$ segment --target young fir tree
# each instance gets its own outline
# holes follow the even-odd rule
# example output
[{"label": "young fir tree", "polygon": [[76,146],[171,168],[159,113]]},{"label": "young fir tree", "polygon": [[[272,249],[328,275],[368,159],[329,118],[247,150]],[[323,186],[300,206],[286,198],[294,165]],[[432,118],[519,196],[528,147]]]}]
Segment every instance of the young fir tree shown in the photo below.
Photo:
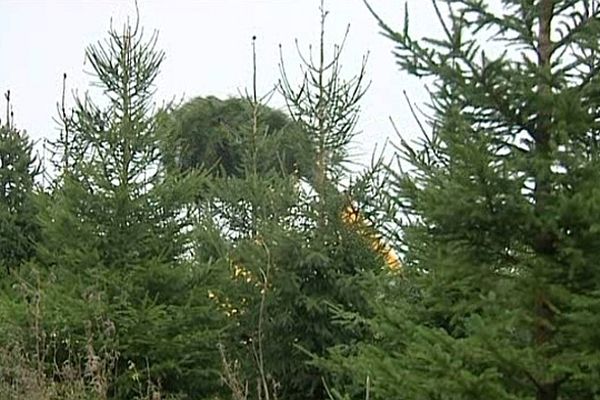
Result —
[{"label": "young fir tree", "polygon": [[289,112],[295,123],[307,132],[311,145],[307,150],[312,152],[313,165],[310,177],[300,185],[300,197],[297,207],[291,211],[293,232],[270,254],[273,259],[280,259],[281,270],[273,279],[272,305],[264,329],[270,353],[269,367],[281,387],[280,397],[288,399],[322,399],[327,397],[324,380],[328,378],[325,371],[314,361],[327,355],[329,348],[335,345],[350,345],[366,333],[360,324],[344,324],[337,322],[337,309],[364,315],[370,313],[360,285],[363,274],[381,270],[384,264],[380,256],[373,248],[370,239],[343,217],[349,207],[355,205],[349,193],[358,195],[358,188],[348,184],[350,176],[346,164],[349,160],[348,148],[356,134],[355,130],[360,108],[359,103],[365,91],[365,63],[356,76],[348,80],[344,79],[341,68],[343,46],[335,46],[331,55],[326,54],[325,21],[328,13],[321,1],[320,14],[320,37],[316,58],[304,57],[303,79],[298,88],[290,81],[282,59],[282,77],[279,87],[286,101]]},{"label": "young fir tree", "polygon": [[358,355],[340,360],[342,368],[353,372],[359,383],[370,377],[370,398],[441,399],[533,399],[542,400],[600,398],[600,339],[598,335],[600,302],[600,269],[596,268],[600,250],[599,165],[599,67],[600,2],[583,0],[502,1],[501,10],[493,10],[486,1],[457,0],[445,2],[449,12],[445,15],[438,1],[432,2],[445,34],[444,38],[415,40],[409,33],[407,14],[403,31],[396,31],[377,18],[386,36],[395,42],[398,65],[413,76],[433,78],[430,125],[419,145],[403,144],[401,156],[410,168],[394,175],[392,195],[405,214],[404,239],[407,248],[405,278],[379,286],[378,316],[372,322],[376,340],[363,344]]},{"label": "young fir tree", "polygon": [[[273,294],[276,286],[275,275],[284,273],[282,253],[275,256],[284,243],[288,242],[292,233],[290,212],[298,202],[297,172],[295,167],[299,164],[305,165],[310,153],[301,153],[298,146],[306,142],[305,135],[295,130],[290,130],[289,121],[285,114],[268,108],[264,103],[269,94],[259,97],[255,74],[252,89],[243,99],[232,99],[222,102],[211,99],[194,100],[173,115],[180,124],[176,137],[189,138],[197,131],[197,141],[206,141],[208,146],[199,149],[196,143],[183,142],[176,145],[189,143],[193,153],[183,153],[184,159],[192,160],[191,167],[209,170],[211,177],[199,199],[203,222],[198,230],[196,257],[203,262],[214,262],[227,272],[229,283],[211,288],[211,297],[231,322],[233,327],[221,342],[225,365],[242,365],[236,378],[224,371],[226,385],[247,384],[249,398],[269,399],[277,395],[275,384],[279,377],[273,370],[271,363],[282,356],[272,351],[280,340],[266,335],[265,324],[273,317],[271,313],[276,304]],[[253,64],[256,71],[255,37],[253,38]],[[290,140],[297,135],[299,140]]]},{"label": "young fir tree", "polygon": [[34,256],[36,243],[39,230],[34,203],[34,197],[35,178],[39,171],[32,153],[32,144],[25,132],[18,130],[14,125],[12,111],[10,103],[10,90],[5,94],[6,102],[6,118],[4,124],[0,123],[0,267],[2,275],[18,268],[21,264]]},{"label": "young fir tree", "polygon": [[152,100],[154,83],[165,54],[156,49],[156,34],[146,40],[139,28],[127,25],[121,32],[111,29],[107,40],[86,48],[86,60],[103,93],[101,107],[89,95],[76,99],[72,117],[61,111],[65,129],[57,146],[60,173],[43,217],[43,241],[39,250],[39,261],[49,272],[44,304],[46,328],[62,343],[69,342],[75,351],[89,352],[90,345],[99,352],[117,357],[114,365],[106,365],[110,379],[110,397],[129,399],[140,390],[148,391],[150,385],[165,393],[191,399],[211,395],[219,387],[217,336],[226,324],[207,295],[211,277],[205,266],[192,260],[192,220],[195,195],[201,177],[197,174],[166,174],[165,167],[160,161],[159,145],[163,129],[164,110],[156,110]]},{"label": "young fir tree", "polygon": [[[362,334],[360,328],[336,325],[331,307],[340,306],[354,311],[363,310],[365,303],[358,290],[357,278],[365,270],[379,268],[381,261],[369,242],[352,226],[343,221],[342,214],[348,203],[348,197],[340,193],[338,187],[343,172],[340,165],[356,121],[356,103],[362,94],[360,82],[344,83],[339,73],[339,53],[335,53],[334,67],[326,66],[324,58],[320,73],[323,100],[319,104],[319,123],[313,94],[308,92],[320,90],[306,81],[306,97],[294,95],[290,81],[284,83],[294,118],[309,140],[299,154],[291,154],[299,165],[310,165],[312,171],[295,174],[290,174],[285,162],[287,149],[278,145],[287,132],[272,132],[269,115],[257,94],[256,80],[242,110],[245,114],[232,119],[242,123],[222,125],[220,133],[239,149],[233,174],[215,174],[201,207],[206,216],[200,257],[220,259],[219,264],[229,268],[232,279],[230,287],[214,287],[214,299],[234,323],[230,337],[223,342],[227,361],[241,364],[237,387],[227,368],[225,374],[229,385],[243,391],[243,382],[249,382],[251,398],[326,398],[321,369],[308,363],[315,357],[322,357],[331,345],[350,342]],[[315,191],[315,171],[321,172],[319,195]],[[212,168],[202,158],[199,164]]]}]

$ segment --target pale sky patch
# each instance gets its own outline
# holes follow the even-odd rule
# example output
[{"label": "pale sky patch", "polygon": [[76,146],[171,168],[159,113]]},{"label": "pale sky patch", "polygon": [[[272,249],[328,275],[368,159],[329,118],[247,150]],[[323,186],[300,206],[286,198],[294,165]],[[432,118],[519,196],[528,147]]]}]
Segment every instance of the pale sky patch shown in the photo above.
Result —
[{"label": "pale sky patch", "polygon": [[[213,95],[222,98],[233,96],[250,87],[252,78],[251,37],[257,35],[258,77],[259,92],[271,90],[279,78],[279,44],[281,44],[286,65],[292,79],[299,78],[299,61],[296,51],[295,38],[299,41],[300,48],[307,52],[309,45],[318,46],[320,0],[139,0],[141,23],[148,35],[154,30],[159,30],[158,47],[165,50],[166,58],[157,82],[157,101]],[[11,90],[16,126],[26,130],[35,141],[58,136],[58,124],[53,120],[57,115],[56,104],[60,100],[63,72],[68,74],[68,90],[82,93],[89,89],[91,77],[84,72],[91,67],[84,65],[84,50],[87,45],[105,39],[111,20],[115,27],[121,27],[128,17],[133,21],[135,17],[134,1],[121,0],[0,0],[0,91]],[[400,131],[410,137],[418,136],[418,129],[410,113],[402,93],[405,89],[412,100],[421,103],[427,101],[424,83],[398,70],[392,53],[393,43],[381,35],[377,24],[361,0],[327,0],[326,7],[329,12],[326,39],[330,47],[342,40],[347,24],[351,25],[343,59],[345,76],[349,78],[358,72],[363,55],[369,52],[367,77],[372,83],[363,101],[359,128],[362,132],[352,149],[358,162],[367,163],[376,144],[381,147],[387,138],[394,140],[395,135],[388,118],[393,117]],[[440,30],[428,0],[407,0],[411,15],[411,31],[417,36],[434,35]],[[401,29],[405,2],[397,0],[371,0],[372,7],[393,27]],[[275,95],[270,104],[274,107],[283,107],[282,97]]]}]

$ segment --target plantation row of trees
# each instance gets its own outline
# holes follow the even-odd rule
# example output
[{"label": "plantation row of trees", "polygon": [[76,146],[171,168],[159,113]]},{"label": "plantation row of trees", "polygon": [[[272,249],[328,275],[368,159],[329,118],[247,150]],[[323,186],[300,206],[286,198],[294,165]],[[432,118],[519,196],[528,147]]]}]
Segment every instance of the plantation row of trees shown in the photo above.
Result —
[{"label": "plantation row of trees", "polygon": [[[85,55],[103,95],[100,99],[86,95],[58,105],[62,134],[52,147],[53,167],[40,166],[27,135],[16,127],[6,92],[7,113],[0,127],[0,397],[11,399],[474,399],[600,399],[600,192],[600,77],[600,0],[503,0],[499,12],[483,0],[432,1],[445,37],[412,38],[407,11],[402,29],[394,29],[367,3],[367,7],[393,45],[399,68],[431,83],[429,111],[412,108],[421,128],[420,139],[412,143],[400,134],[393,163],[377,162],[367,170],[351,174],[346,164],[367,83],[365,65],[355,76],[343,76],[339,46],[326,56],[325,11],[321,4],[321,39],[316,57],[303,57],[302,82],[290,82],[284,62],[277,89],[287,102],[285,112],[268,108],[255,80],[244,97],[224,100],[208,97],[157,107],[153,95],[164,53],[156,47],[157,35],[145,36],[137,25],[109,31],[107,40],[87,47]],[[50,184],[40,185],[42,169],[53,170]],[[403,256],[400,264],[390,246]]]}]

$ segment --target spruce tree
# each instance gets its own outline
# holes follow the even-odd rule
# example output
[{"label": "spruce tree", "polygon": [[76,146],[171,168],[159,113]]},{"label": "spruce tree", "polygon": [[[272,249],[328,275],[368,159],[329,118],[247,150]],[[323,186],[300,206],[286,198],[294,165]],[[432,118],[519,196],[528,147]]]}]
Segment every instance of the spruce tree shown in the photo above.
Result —
[{"label": "spruce tree", "polygon": [[325,38],[325,21],[328,13],[321,1],[320,14],[320,39],[317,49],[318,57],[303,56],[302,80],[298,86],[290,80],[282,55],[280,89],[292,119],[308,136],[310,144],[305,151],[311,153],[312,172],[298,184],[299,196],[287,220],[290,225],[281,235],[272,239],[275,244],[271,247],[266,260],[275,265],[270,282],[272,286],[265,299],[265,321],[263,325],[265,362],[268,371],[279,385],[279,397],[289,399],[322,399],[327,397],[323,380],[328,378],[325,371],[315,361],[327,355],[329,348],[335,345],[349,345],[363,337],[365,331],[361,325],[338,323],[335,309],[367,315],[369,310],[360,285],[362,275],[380,270],[384,263],[367,238],[356,227],[344,220],[343,215],[353,203],[353,196],[360,197],[359,186],[350,184],[348,147],[355,137],[361,99],[365,91],[365,63],[356,76],[346,80],[342,73],[342,46],[334,46],[332,54],[327,54],[327,44]]},{"label": "spruce tree", "polygon": [[[230,364],[223,374],[235,393],[248,384],[250,398],[322,399],[326,397],[323,381],[324,370],[310,363],[316,358],[324,356],[331,345],[351,342],[363,334],[361,327],[337,324],[334,307],[364,312],[367,305],[359,289],[358,278],[364,271],[378,269],[384,264],[369,242],[354,226],[345,222],[341,216],[349,205],[348,195],[341,192],[345,172],[343,165],[358,113],[358,102],[363,92],[363,71],[355,80],[343,81],[340,72],[340,49],[336,48],[332,68],[324,58],[320,68],[313,66],[321,77],[321,86],[313,85],[308,77],[297,90],[285,77],[280,87],[286,98],[294,125],[307,135],[299,154],[290,155],[308,168],[291,175],[285,161],[288,149],[277,145],[279,138],[286,138],[287,132],[274,131],[264,99],[258,96],[256,80],[241,109],[245,113],[230,119],[240,124],[222,124],[221,133],[239,149],[234,174],[215,174],[209,184],[200,208],[205,215],[201,257],[213,258],[230,271],[231,285],[214,288],[213,298],[234,323],[229,336],[223,343],[226,361]],[[242,365],[235,375],[231,373],[234,365]],[[201,158],[198,164],[211,167]]]},{"label": "spruce tree", "polygon": [[195,194],[202,178],[198,173],[167,174],[159,150],[166,111],[153,103],[154,83],[165,54],[156,49],[157,33],[147,39],[139,27],[126,25],[121,32],[111,28],[107,40],[87,47],[86,60],[102,91],[102,98],[98,104],[90,95],[76,98],[71,116],[60,106],[64,129],[56,147],[59,174],[42,217],[43,239],[39,249],[39,261],[47,272],[45,326],[61,344],[69,342],[74,349],[60,348],[59,355],[70,350],[87,354],[91,345],[99,355],[111,356],[113,364],[106,365],[111,398],[128,399],[155,391],[185,398],[195,398],[212,395],[219,387],[217,337],[226,324],[207,294],[212,276],[207,265],[195,262],[192,256],[195,250],[192,243]]},{"label": "spruce tree", "polygon": [[21,264],[34,256],[36,243],[38,236],[38,227],[34,201],[35,191],[35,178],[39,171],[32,153],[33,144],[28,138],[26,133],[17,129],[14,125],[14,119],[10,101],[10,90],[5,93],[6,105],[6,116],[4,124],[0,123],[0,261],[1,275],[9,272],[18,268]]},{"label": "spruce tree", "polygon": [[[207,148],[200,149],[193,143],[187,159],[195,160],[192,166],[210,172],[211,179],[206,181],[206,188],[200,195],[199,204],[202,220],[198,230],[196,258],[202,262],[212,262],[228,274],[229,283],[211,288],[211,297],[233,326],[221,342],[224,366],[223,375],[228,386],[247,385],[249,398],[269,399],[279,395],[280,375],[273,365],[284,354],[276,351],[283,338],[276,339],[267,328],[277,308],[277,293],[280,283],[276,277],[286,273],[289,254],[282,253],[284,244],[292,240],[293,232],[291,213],[298,203],[299,193],[295,164],[311,155],[298,146],[307,142],[303,140],[290,143],[288,139],[299,132],[289,130],[289,120],[283,113],[270,109],[264,102],[272,93],[259,97],[257,80],[254,75],[251,91],[246,91],[244,98],[221,101],[210,99],[194,101],[174,115],[182,123],[180,136],[189,138],[196,132],[200,140],[209,139]],[[234,365],[240,366],[235,377],[226,371]],[[252,43],[254,54],[253,64],[256,68],[255,37]],[[214,157],[213,151],[221,148],[221,157]],[[291,152],[283,144],[291,144],[297,152]],[[208,107],[205,112],[200,107]]]},{"label": "spruce tree", "polygon": [[362,344],[358,355],[340,358],[340,369],[351,372],[360,384],[368,377],[370,398],[441,399],[536,399],[599,398],[600,344],[598,335],[600,298],[600,271],[597,267],[600,212],[598,205],[599,60],[600,2],[583,0],[502,1],[500,10],[492,9],[492,2],[465,0],[432,1],[445,36],[416,40],[409,32],[407,11],[403,30],[396,31],[371,9],[386,36],[393,41],[399,67],[412,75],[431,79],[431,112],[418,143],[400,143],[404,171],[392,171],[390,194],[402,213],[403,243],[407,249],[403,276],[382,282],[377,291],[377,317],[370,322],[376,339]]}]

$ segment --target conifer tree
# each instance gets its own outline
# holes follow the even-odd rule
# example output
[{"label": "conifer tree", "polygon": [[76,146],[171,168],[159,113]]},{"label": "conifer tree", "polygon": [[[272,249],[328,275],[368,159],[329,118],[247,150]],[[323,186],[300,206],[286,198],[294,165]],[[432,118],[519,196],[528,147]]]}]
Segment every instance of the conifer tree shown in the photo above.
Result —
[{"label": "conifer tree", "polygon": [[26,261],[34,256],[36,243],[38,236],[38,227],[34,201],[35,178],[38,172],[38,168],[32,155],[32,144],[25,132],[17,129],[14,125],[14,120],[10,102],[10,90],[5,93],[6,103],[6,116],[4,124],[0,123],[0,262],[1,274],[7,273],[18,268],[22,262]]},{"label": "conifer tree", "polygon": [[[365,302],[359,291],[358,278],[365,270],[380,268],[382,262],[367,240],[353,227],[342,220],[342,213],[349,204],[347,195],[340,193],[346,148],[353,135],[361,89],[362,75],[348,84],[340,76],[339,48],[335,50],[333,71],[324,58],[320,73],[323,87],[312,86],[309,79],[302,83],[305,95],[297,96],[292,82],[284,81],[281,86],[295,122],[308,137],[299,154],[292,154],[292,159],[302,160],[310,169],[290,175],[284,162],[286,149],[276,145],[285,132],[274,132],[263,98],[258,96],[256,80],[241,110],[248,114],[232,118],[243,122],[222,126],[223,134],[239,147],[235,174],[219,174],[211,182],[201,208],[206,217],[201,256],[225,259],[232,278],[230,287],[214,288],[214,298],[234,322],[230,337],[223,343],[227,360],[242,366],[238,379],[249,384],[251,398],[326,398],[321,369],[308,363],[313,359],[324,355],[330,345],[350,342],[361,335],[361,328],[336,325],[332,306],[364,311]],[[311,104],[320,90],[323,100]],[[252,390],[256,381],[258,391]],[[322,178],[316,179],[317,170]]]},{"label": "conifer tree", "polygon": [[307,134],[310,142],[305,151],[313,153],[308,158],[313,161],[311,174],[298,186],[299,197],[289,216],[290,227],[274,239],[264,263],[272,263],[271,289],[265,299],[265,321],[262,326],[265,357],[265,366],[279,386],[279,397],[289,399],[322,399],[327,397],[324,385],[325,371],[312,361],[326,355],[330,346],[347,345],[362,337],[365,330],[359,325],[337,323],[335,309],[368,314],[368,308],[360,286],[360,279],[363,274],[380,270],[383,265],[382,259],[372,248],[368,239],[341,217],[352,201],[348,194],[356,192],[358,188],[348,185],[349,175],[345,163],[349,161],[348,147],[356,133],[355,127],[359,114],[359,103],[365,91],[365,63],[356,76],[346,81],[341,72],[341,54],[343,46],[335,46],[331,56],[326,55],[325,28],[326,11],[322,1],[320,9],[320,24],[321,32],[317,58],[304,57],[303,79],[298,87],[289,80],[282,56],[280,90],[284,97],[291,117]]},{"label": "conifer tree", "polygon": [[600,1],[539,0],[535,1],[502,1],[501,10],[492,9],[491,1],[432,1],[445,35],[441,38],[415,39],[409,32],[407,11],[403,29],[397,32],[372,10],[386,36],[394,42],[398,66],[414,76],[432,78],[431,114],[416,145],[402,141],[401,154],[407,171],[394,173],[391,194],[403,214],[403,240],[407,250],[404,277],[380,284],[376,318],[371,321],[376,341],[364,342],[358,355],[341,359],[341,369],[353,372],[357,383],[370,379],[370,398],[441,399],[526,399],[549,400],[599,397],[600,343],[598,335],[600,297],[598,190],[599,66]]},{"label": "conifer tree", "polygon": [[[205,168],[217,175],[235,176],[241,174],[240,161],[243,157],[243,144],[233,132],[239,131],[242,127],[249,127],[252,122],[252,110],[247,98],[235,97],[222,100],[212,96],[194,98],[176,109],[170,114],[171,132],[168,142],[171,146],[165,146],[164,154],[182,170]],[[274,157],[262,158],[260,167],[261,171],[278,170],[290,174],[296,174],[307,177],[311,163],[303,158],[307,157],[306,149],[309,145],[307,136],[297,125],[293,124],[284,112],[261,105],[258,114],[258,124],[268,130],[265,134]]]},{"label": "conifer tree", "polygon": [[[279,375],[272,363],[282,357],[276,352],[278,340],[266,332],[268,322],[274,318],[280,281],[275,277],[287,274],[287,255],[283,256],[283,247],[293,236],[291,213],[298,203],[299,193],[294,163],[311,155],[302,152],[307,149],[296,147],[307,141],[300,140],[292,144],[297,152],[280,145],[290,138],[289,121],[283,113],[273,111],[266,106],[265,101],[272,93],[260,97],[255,74],[251,91],[246,91],[244,99],[232,99],[219,103],[212,101],[212,115],[222,120],[217,125],[210,119],[187,124],[183,114],[183,127],[193,128],[208,126],[209,132],[202,132],[203,138],[214,134],[228,156],[211,165],[211,146],[202,152],[203,157],[196,161],[197,166],[215,171],[206,185],[207,189],[201,196],[199,207],[203,216],[203,235],[197,238],[197,257],[207,261],[212,259],[226,271],[231,282],[212,288],[213,299],[232,322],[233,327],[221,343],[225,362],[241,365],[238,379],[250,389],[248,398],[270,399],[279,396]],[[183,109],[184,113],[194,111],[190,116],[194,119],[202,115],[199,110]],[[256,69],[255,37],[253,39],[253,64]],[[199,100],[189,106],[203,106]],[[236,383],[225,380],[229,386]],[[183,132],[184,137],[192,132]]]},{"label": "conifer tree", "polygon": [[115,356],[115,364],[104,366],[109,370],[111,398],[126,399],[156,390],[170,395],[194,398],[211,395],[219,387],[217,337],[226,324],[207,295],[211,277],[207,266],[193,261],[193,233],[194,197],[202,177],[197,173],[167,174],[165,165],[161,162],[159,148],[166,109],[157,109],[153,101],[154,83],[165,54],[156,49],[157,33],[146,39],[140,27],[127,24],[121,32],[111,28],[107,40],[87,47],[86,60],[103,95],[99,106],[90,95],[76,98],[71,116],[60,106],[64,130],[56,146],[59,174],[42,219],[43,233],[39,262],[46,268],[48,281],[45,308],[45,327],[61,340],[69,341],[76,351],[86,353],[92,344],[96,351]]}]

